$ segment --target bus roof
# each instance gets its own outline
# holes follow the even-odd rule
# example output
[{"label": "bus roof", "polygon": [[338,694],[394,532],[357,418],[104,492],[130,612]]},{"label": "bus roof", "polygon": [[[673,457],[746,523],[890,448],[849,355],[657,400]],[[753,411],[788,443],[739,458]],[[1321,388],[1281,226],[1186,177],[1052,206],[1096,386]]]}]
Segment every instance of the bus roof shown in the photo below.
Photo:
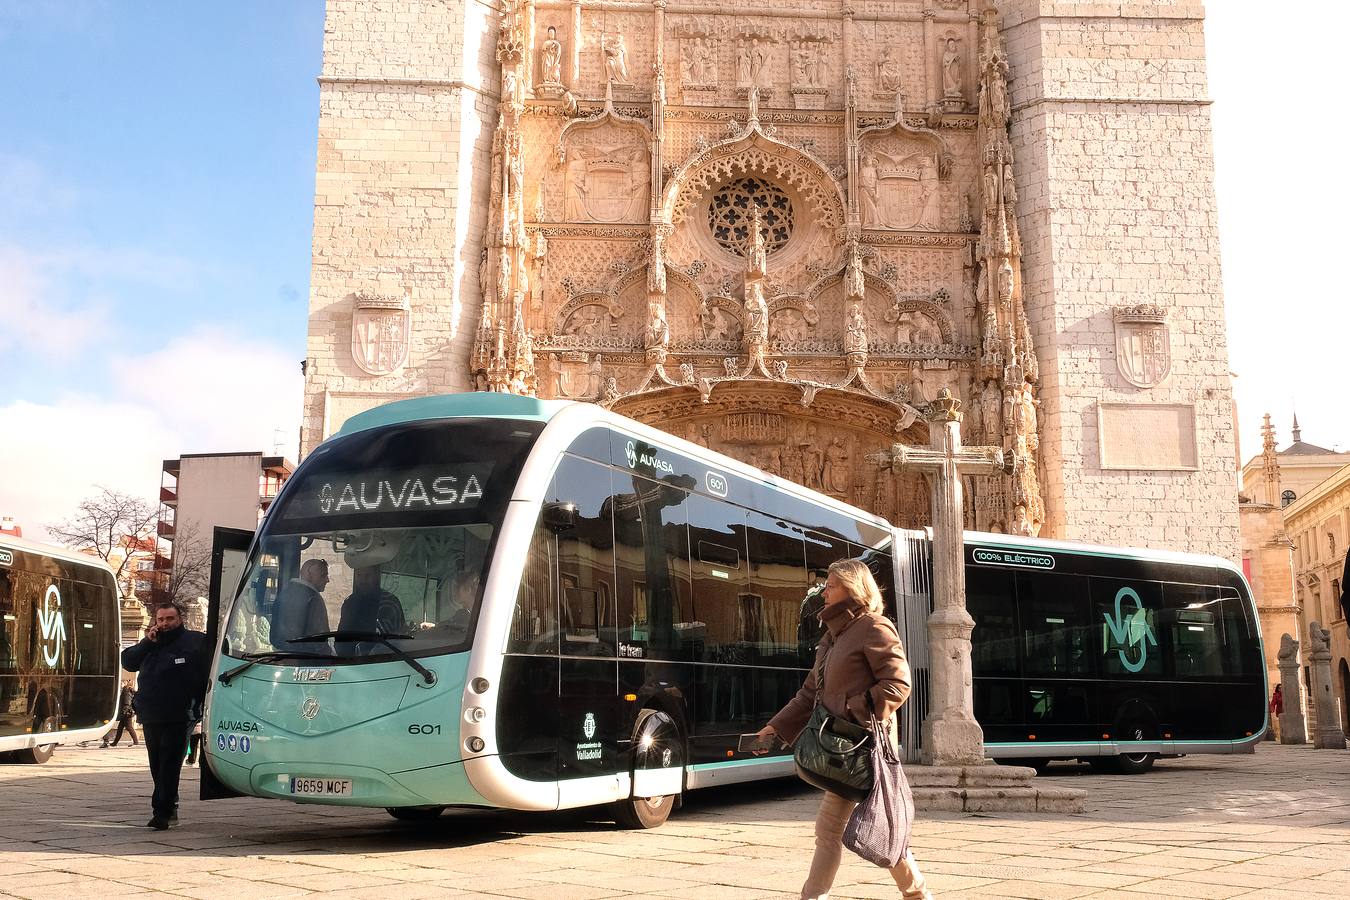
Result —
[{"label": "bus roof", "polygon": [[[999,533],[978,532],[967,530],[962,533],[966,545],[980,543],[1001,547],[1031,549],[1036,548],[1048,551],[1056,550],[1084,555],[1105,556],[1192,565],[1210,566],[1231,571],[1245,579],[1243,572],[1232,561],[1219,556],[1149,548],[1091,544],[1047,538],[1018,536]],[[925,532],[932,531],[926,527]]]},{"label": "bus roof", "polygon": [[0,534],[0,547],[19,551],[39,556],[45,556],[102,570],[115,577],[112,569],[103,559],[68,547],[56,545]]},{"label": "bus roof", "polygon": [[471,392],[409,399],[388,403],[358,414],[347,420],[335,436],[343,436],[381,426],[416,421],[463,417],[524,419],[545,422],[575,401],[542,400],[535,398],[505,393],[483,392]]}]

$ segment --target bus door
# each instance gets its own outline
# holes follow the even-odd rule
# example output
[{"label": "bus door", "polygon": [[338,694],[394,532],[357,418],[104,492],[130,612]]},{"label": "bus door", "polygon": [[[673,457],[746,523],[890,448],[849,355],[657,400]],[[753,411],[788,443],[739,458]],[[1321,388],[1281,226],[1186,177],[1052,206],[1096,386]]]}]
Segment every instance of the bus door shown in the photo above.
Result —
[{"label": "bus door", "polygon": [[[209,583],[207,598],[206,625],[207,643],[214,655],[219,645],[221,617],[227,611],[247,562],[247,553],[254,531],[216,526],[214,530]],[[220,799],[242,795],[227,787],[216,778],[210,767],[210,754],[203,753],[200,782],[200,800]],[[208,692],[214,688],[213,683],[208,685]]]},{"label": "bus door", "polygon": [[924,533],[896,529],[893,549],[895,618],[910,666],[913,683],[911,697],[901,710],[901,740],[905,763],[919,763],[921,751],[921,726],[927,714],[929,702],[928,677],[929,668],[927,622],[932,610],[931,571],[931,543]]}]

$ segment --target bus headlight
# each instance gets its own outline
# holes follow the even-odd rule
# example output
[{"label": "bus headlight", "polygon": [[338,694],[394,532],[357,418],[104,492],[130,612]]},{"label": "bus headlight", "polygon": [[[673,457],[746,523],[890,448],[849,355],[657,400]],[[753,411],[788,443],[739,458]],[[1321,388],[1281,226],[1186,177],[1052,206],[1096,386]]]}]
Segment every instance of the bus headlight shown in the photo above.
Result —
[{"label": "bus headlight", "polygon": [[471,724],[477,724],[483,722],[487,716],[487,711],[481,707],[470,707],[465,710],[465,721]]},{"label": "bus headlight", "polygon": [[474,736],[469,738],[464,742],[467,750],[472,753],[478,753],[483,751],[485,747],[485,741],[480,737]]},{"label": "bus headlight", "polygon": [[476,677],[470,681],[471,690],[478,694],[486,693],[490,686],[489,682],[486,678],[480,677]]}]

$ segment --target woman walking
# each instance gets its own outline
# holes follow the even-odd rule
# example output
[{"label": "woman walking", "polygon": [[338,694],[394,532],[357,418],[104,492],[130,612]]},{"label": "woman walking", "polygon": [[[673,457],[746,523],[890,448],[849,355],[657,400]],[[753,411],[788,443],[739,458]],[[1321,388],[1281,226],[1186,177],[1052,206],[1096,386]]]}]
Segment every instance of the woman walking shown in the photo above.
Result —
[{"label": "woman walking", "polygon": [[[886,723],[893,742],[896,738],[894,716],[911,692],[910,670],[894,625],[882,615],[883,602],[873,574],[860,559],[843,559],[830,565],[823,593],[825,604],[818,617],[827,629],[818,646],[815,664],[795,697],[758,733],[763,740],[775,736],[790,744],[798,738],[815,706],[823,666],[823,689],[818,699],[828,713],[865,726],[873,716]],[[824,793],[815,825],[815,849],[810,871],[800,893],[803,900],[825,900],[841,862],[844,829],[856,803],[830,792]],[[889,871],[904,898],[931,898],[911,852]]]}]

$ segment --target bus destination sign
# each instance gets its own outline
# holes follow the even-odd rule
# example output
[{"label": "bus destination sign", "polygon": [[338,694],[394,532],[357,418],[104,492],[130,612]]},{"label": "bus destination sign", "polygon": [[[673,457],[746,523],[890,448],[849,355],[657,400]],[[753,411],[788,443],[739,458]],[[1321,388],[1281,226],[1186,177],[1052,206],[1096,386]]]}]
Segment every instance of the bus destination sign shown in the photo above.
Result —
[{"label": "bus destination sign", "polygon": [[973,550],[973,560],[979,564],[1008,566],[1044,570],[1050,570],[1055,568],[1055,559],[1052,555],[1022,551],[978,547]]},{"label": "bus destination sign", "polygon": [[438,510],[462,510],[476,507],[484,495],[492,467],[489,462],[446,466],[416,471],[318,474],[307,479],[301,490],[289,504],[286,513],[287,518],[325,517],[358,514],[377,514]]}]

